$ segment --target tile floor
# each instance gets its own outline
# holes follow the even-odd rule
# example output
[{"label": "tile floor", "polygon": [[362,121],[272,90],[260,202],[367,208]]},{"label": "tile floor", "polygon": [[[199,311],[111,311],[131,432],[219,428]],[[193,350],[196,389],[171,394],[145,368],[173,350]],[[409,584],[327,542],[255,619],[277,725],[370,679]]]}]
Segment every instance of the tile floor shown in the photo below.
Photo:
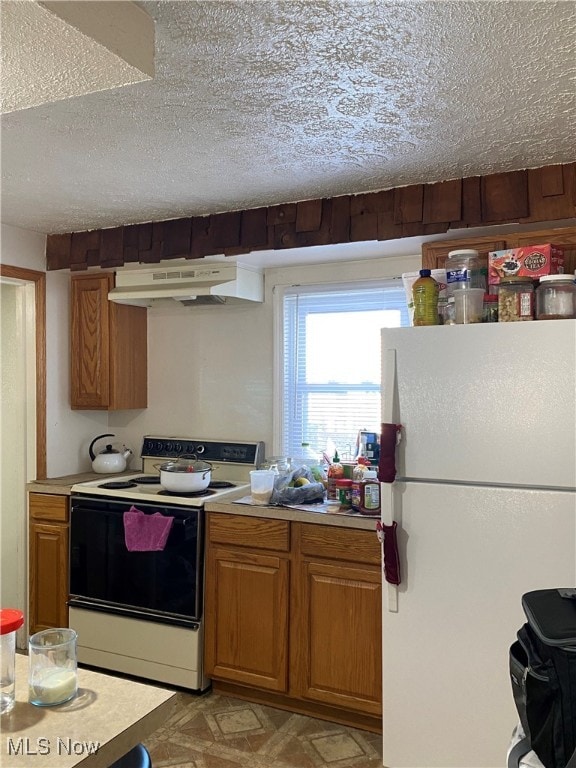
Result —
[{"label": "tile floor", "polygon": [[382,768],[381,736],[376,734],[212,693],[200,697],[181,692],[177,710],[164,726],[151,735],[145,742],[151,756],[153,768]]}]

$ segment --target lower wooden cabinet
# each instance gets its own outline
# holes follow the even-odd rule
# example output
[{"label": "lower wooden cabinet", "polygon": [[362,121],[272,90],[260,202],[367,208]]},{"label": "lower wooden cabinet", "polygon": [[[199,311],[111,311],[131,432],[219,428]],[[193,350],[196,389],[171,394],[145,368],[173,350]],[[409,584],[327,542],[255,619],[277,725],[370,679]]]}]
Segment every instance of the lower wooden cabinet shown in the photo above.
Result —
[{"label": "lower wooden cabinet", "polygon": [[375,533],[354,529],[209,512],[207,518],[205,641],[205,673],[215,681],[215,690],[221,684],[233,684],[235,694],[327,718],[362,725],[354,716],[360,716],[376,730],[382,714],[381,614],[382,615],[380,549]]},{"label": "lower wooden cabinet", "polygon": [[68,626],[68,579],[69,569],[68,562],[69,540],[69,497],[64,495],[29,493],[29,630],[30,634],[49,628]]},{"label": "lower wooden cabinet", "polygon": [[211,674],[231,681],[281,692],[287,692],[288,602],[289,563],[285,556],[217,549],[211,553],[206,598],[211,617],[207,657]]},{"label": "lower wooden cabinet", "polygon": [[382,713],[381,692],[381,617],[382,609],[380,572],[365,567],[340,564],[336,565],[317,560],[300,565],[299,584],[301,597],[295,610],[301,614],[300,621],[302,632],[297,631],[296,644],[300,637],[301,647],[294,646],[295,693],[304,698],[360,712],[378,715]]}]

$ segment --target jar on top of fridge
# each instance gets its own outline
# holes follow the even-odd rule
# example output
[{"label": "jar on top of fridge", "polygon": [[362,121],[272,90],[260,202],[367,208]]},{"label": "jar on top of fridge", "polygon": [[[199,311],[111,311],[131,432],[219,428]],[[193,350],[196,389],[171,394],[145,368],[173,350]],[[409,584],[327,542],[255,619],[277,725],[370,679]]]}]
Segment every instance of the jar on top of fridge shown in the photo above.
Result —
[{"label": "jar on top of fridge", "polygon": [[486,288],[486,278],[482,268],[482,264],[477,250],[471,249],[457,249],[449,252],[445,265],[447,278],[447,291],[449,296],[460,290]]},{"label": "jar on top of fridge", "polygon": [[483,298],[483,311],[482,322],[486,323],[489,322],[498,322],[498,295],[486,293]]},{"label": "jar on top of fridge", "polygon": [[536,291],[536,315],[538,320],[557,319],[570,319],[576,318],[576,285],[575,276],[570,274],[554,274],[540,277],[539,285]]},{"label": "jar on top of fridge", "polygon": [[519,276],[511,276],[502,278],[499,285],[498,298],[498,322],[524,321],[534,320],[535,292],[533,280],[529,277]]}]

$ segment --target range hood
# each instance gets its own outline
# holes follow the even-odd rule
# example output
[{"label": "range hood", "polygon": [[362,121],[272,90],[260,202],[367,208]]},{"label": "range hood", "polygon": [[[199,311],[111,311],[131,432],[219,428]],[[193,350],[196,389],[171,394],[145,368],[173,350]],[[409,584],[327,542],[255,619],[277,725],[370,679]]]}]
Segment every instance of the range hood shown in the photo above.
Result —
[{"label": "range hood", "polygon": [[255,268],[234,263],[226,264],[207,263],[200,266],[184,265],[165,266],[161,264],[154,268],[135,268],[118,271],[116,275],[115,288],[109,292],[108,299],[118,303],[150,306],[175,300],[186,306],[248,302],[264,302],[264,289],[262,272]]}]

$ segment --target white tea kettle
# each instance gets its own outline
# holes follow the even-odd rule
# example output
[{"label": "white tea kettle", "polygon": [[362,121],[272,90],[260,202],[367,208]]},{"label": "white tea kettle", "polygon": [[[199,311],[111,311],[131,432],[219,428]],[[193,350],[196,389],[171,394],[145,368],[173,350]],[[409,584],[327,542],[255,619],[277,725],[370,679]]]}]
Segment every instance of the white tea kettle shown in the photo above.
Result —
[{"label": "white tea kettle", "polygon": [[105,449],[97,454],[94,453],[93,446],[99,440],[108,437],[116,437],[112,434],[105,434],[96,437],[91,443],[89,447],[89,454],[92,461],[92,468],[95,473],[108,474],[123,472],[126,468],[128,458],[132,455],[132,451],[124,446],[124,451],[119,451],[113,448],[112,444],[107,444]]}]

